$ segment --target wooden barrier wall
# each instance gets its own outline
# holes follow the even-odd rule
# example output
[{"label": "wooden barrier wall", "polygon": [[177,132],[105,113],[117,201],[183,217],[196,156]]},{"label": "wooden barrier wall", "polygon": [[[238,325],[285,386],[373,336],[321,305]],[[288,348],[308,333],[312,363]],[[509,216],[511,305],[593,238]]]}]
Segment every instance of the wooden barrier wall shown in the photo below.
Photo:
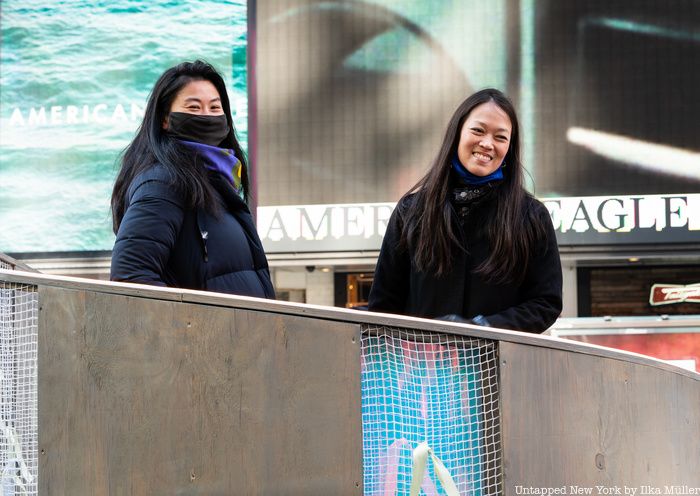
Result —
[{"label": "wooden barrier wall", "polygon": [[40,494],[360,494],[362,474],[359,325],[200,304],[182,303],[69,289],[44,287],[40,288],[39,399]]},{"label": "wooden barrier wall", "polygon": [[633,487],[640,496],[643,487],[681,486],[687,491],[700,486],[700,375],[647,357],[559,339],[427,320],[229,296],[0,270],[0,281],[36,285],[39,289],[39,494],[183,494],[363,494],[362,454],[360,333],[364,324],[470,336],[499,341],[502,494],[543,494],[522,491],[549,487],[553,494],[574,494],[577,485],[595,495]]},{"label": "wooden barrier wall", "polygon": [[615,354],[602,353],[598,356],[578,353],[573,350],[548,348],[509,342],[500,342],[501,377],[501,429],[506,494],[524,494],[519,488],[566,488],[564,494],[574,494],[571,487],[591,488],[594,495],[606,493],[604,488],[612,488],[608,494],[616,494],[616,489],[643,494],[642,486],[661,489],[661,494],[677,494],[665,491],[666,486],[700,487],[700,381],[678,373],[636,363]]}]

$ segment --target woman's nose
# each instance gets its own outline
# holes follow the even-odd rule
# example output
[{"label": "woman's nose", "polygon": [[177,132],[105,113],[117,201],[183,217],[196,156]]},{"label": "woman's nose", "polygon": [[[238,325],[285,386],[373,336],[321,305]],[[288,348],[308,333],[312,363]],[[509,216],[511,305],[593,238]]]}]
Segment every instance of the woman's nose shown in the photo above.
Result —
[{"label": "woman's nose", "polygon": [[489,138],[485,137],[484,139],[483,137],[479,144],[484,148],[489,148],[489,149],[493,147],[493,143],[492,142]]}]

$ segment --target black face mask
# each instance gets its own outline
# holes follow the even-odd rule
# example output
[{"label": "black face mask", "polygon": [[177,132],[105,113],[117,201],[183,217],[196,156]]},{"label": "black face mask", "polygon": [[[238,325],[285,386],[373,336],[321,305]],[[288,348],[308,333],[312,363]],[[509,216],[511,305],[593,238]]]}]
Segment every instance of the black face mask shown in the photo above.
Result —
[{"label": "black face mask", "polygon": [[175,138],[187,141],[191,141],[205,144],[213,146],[217,146],[225,139],[228,134],[230,129],[225,114],[219,115],[201,115],[179,112],[171,112],[168,117],[168,134]]}]

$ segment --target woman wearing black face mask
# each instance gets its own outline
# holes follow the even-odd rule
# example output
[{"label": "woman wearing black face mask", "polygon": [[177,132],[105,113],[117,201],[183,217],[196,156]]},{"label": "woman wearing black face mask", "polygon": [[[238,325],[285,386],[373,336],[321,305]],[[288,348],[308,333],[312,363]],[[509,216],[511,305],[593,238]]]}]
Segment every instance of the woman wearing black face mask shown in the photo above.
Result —
[{"label": "woman wearing black face mask", "polygon": [[142,123],[134,139],[124,152],[111,200],[114,230],[117,236],[112,255],[111,280],[216,291],[249,296],[275,298],[267,261],[246,202],[248,198],[248,178],[246,161],[233,129],[230,107],[223,79],[213,67],[202,61],[182,63],[168,70],[160,77],[150,95]]}]

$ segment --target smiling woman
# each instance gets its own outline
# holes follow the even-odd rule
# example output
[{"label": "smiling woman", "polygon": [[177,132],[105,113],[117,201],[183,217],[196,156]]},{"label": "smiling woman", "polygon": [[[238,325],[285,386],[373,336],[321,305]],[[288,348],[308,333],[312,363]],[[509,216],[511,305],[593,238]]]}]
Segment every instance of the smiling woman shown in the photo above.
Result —
[{"label": "smiling woman", "polygon": [[562,272],[554,230],[547,209],[524,189],[517,114],[510,100],[498,90],[488,89],[475,93],[461,103],[451,118],[441,147],[430,170],[399,202],[391,217],[383,242],[369,299],[369,310],[397,313],[533,332],[543,332],[556,320],[562,309]]},{"label": "smiling woman", "polygon": [[472,110],[462,126],[457,154],[459,161],[467,171],[479,177],[483,177],[493,173],[501,166],[508,151],[512,129],[510,119],[506,113],[491,100],[478,106]]},{"label": "smiling woman", "polygon": [[223,110],[220,96],[216,88],[211,82],[204,80],[194,80],[186,85],[177,95],[171,106],[169,114],[163,121],[162,127],[169,135],[178,139],[193,142],[200,142],[212,146],[217,146],[225,139],[230,130],[226,116]]},{"label": "smiling woman", "polygon": [[133,141],[126,149],[112,195],[113,225],[117,237],[112,255],[111,280],[223,292],[248,296],[274,298],[267,261],[247,203],[248,189],[247,164],[234,130],[229,101],[223,79],[211,65],[201,61],[182,63],[166,71],[157,81],[149,98],[143,121]]}]

